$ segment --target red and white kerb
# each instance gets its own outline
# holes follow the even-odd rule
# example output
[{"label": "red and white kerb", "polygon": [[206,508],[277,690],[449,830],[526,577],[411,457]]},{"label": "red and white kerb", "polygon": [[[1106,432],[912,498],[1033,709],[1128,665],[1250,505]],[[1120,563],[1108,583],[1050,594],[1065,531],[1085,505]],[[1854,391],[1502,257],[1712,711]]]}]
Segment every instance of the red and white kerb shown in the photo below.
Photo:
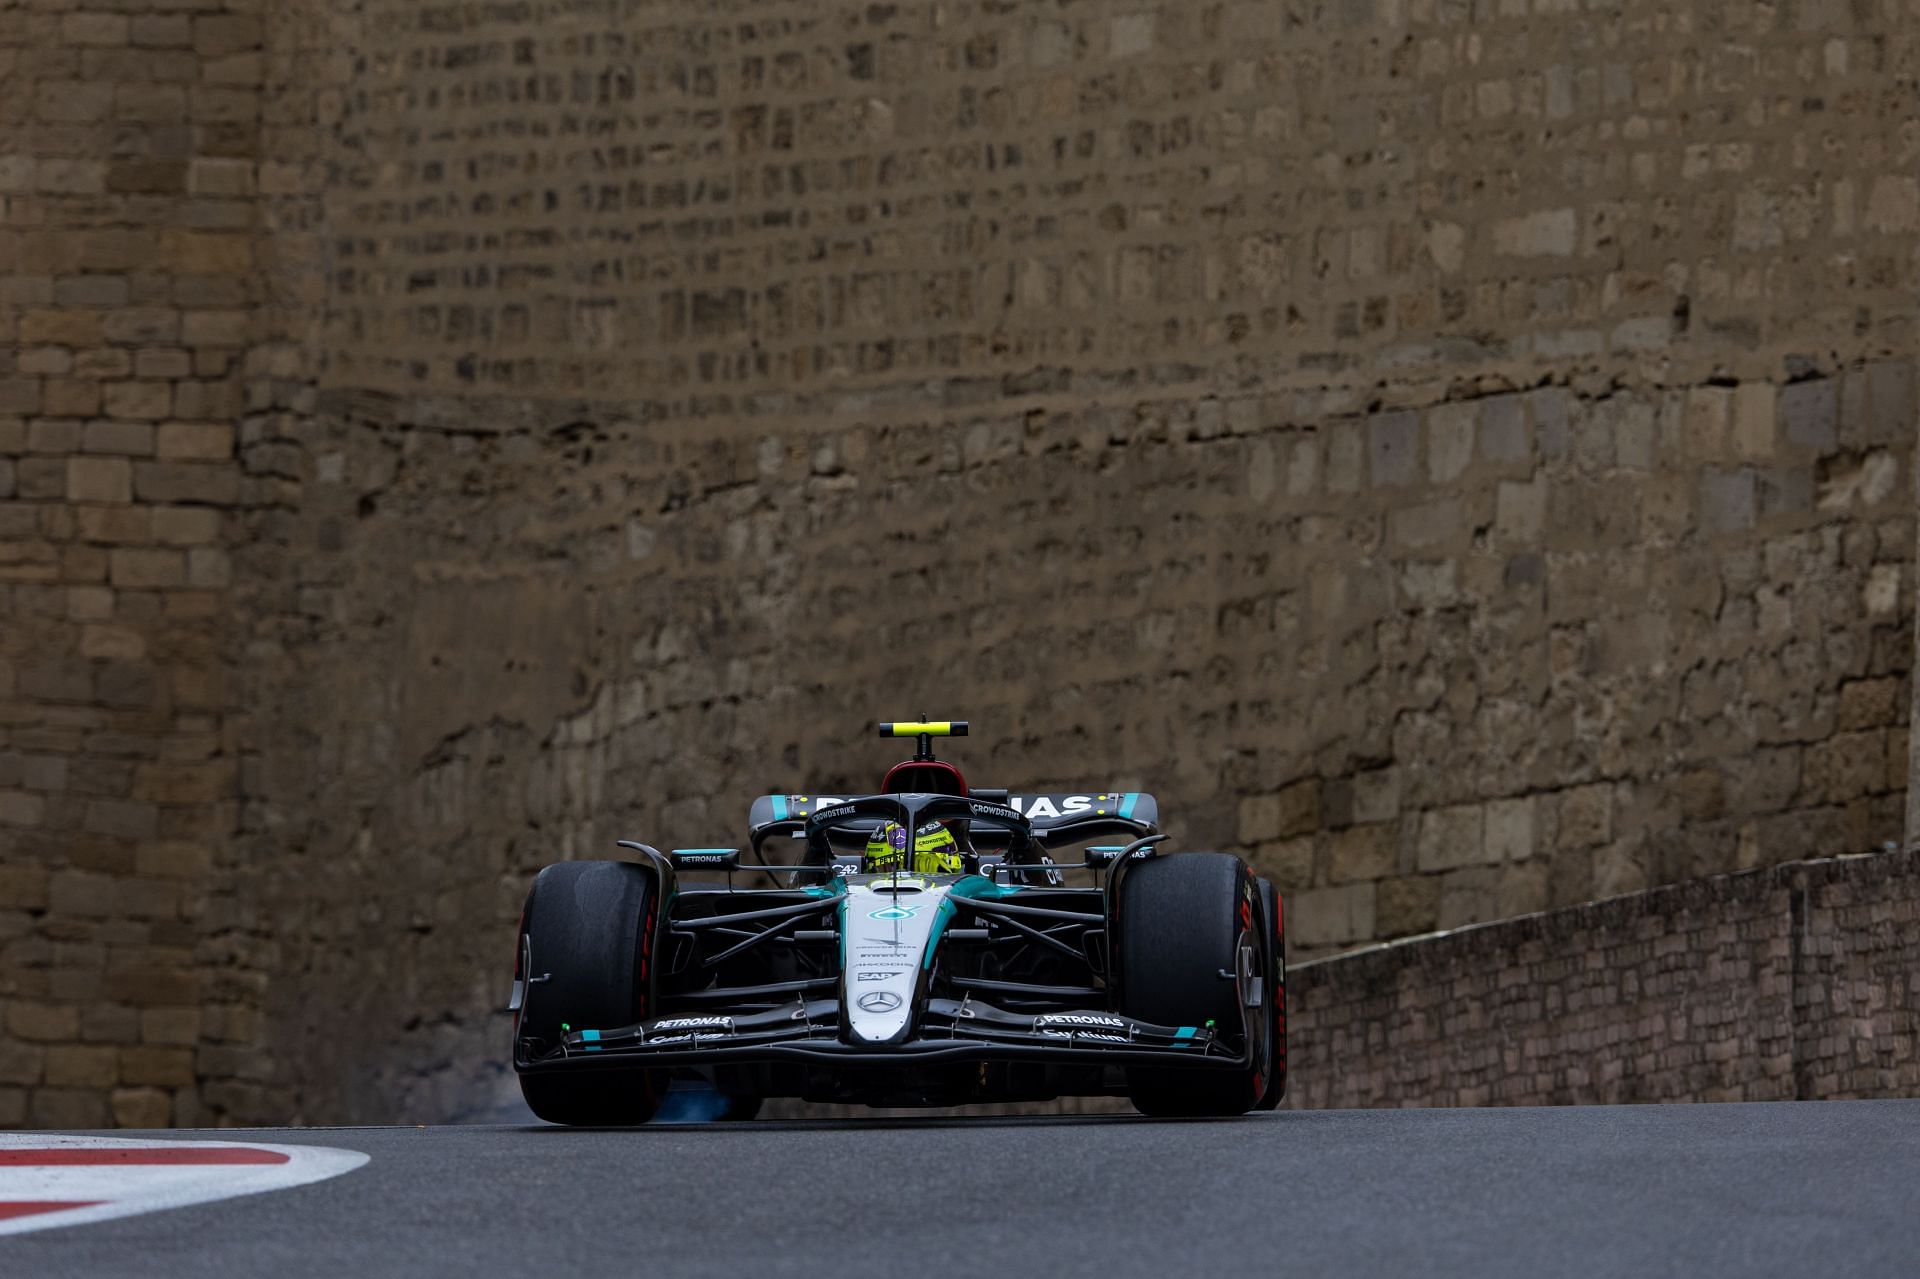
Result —
[{"label": "red and white kerb", "polygon": [[369,1161],[365,1153],[335,1148],[248,1143],[104,1138],[35,1133],[0,1133],[0,1235],[86,1223],[305,1185],[352,1171]]}]

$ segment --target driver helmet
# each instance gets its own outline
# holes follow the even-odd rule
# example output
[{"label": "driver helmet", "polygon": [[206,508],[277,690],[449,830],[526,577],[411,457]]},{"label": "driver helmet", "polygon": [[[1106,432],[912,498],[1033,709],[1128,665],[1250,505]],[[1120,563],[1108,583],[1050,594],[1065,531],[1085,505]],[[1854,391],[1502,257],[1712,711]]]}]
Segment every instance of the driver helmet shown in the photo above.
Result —
[{"label": "driver helmet", "polygon": [[911,867],[907,863],[908,834],[900,824],[888,821],[873,832],[865,848],[862,870],[867,873],[908,870],[922,874],[957,874],[964,870],[959,847],[952,833],[939,821],[929,822],[918,829],[912,841]]}]

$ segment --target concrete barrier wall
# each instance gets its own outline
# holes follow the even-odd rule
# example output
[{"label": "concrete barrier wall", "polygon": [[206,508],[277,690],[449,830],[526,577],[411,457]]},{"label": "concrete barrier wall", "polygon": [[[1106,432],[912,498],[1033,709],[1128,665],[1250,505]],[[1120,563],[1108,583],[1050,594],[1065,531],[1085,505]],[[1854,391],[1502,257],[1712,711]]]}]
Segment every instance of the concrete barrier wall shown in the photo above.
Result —
[{"label": "concrete barrier wall", "polygon": [[1291,1105],[1300,1108],[1806,1099],[1905,1096],[1920,1092],[1920,854],[1907,852],[1792,863],[1388,945],[1295,967],[1291,975]]}]

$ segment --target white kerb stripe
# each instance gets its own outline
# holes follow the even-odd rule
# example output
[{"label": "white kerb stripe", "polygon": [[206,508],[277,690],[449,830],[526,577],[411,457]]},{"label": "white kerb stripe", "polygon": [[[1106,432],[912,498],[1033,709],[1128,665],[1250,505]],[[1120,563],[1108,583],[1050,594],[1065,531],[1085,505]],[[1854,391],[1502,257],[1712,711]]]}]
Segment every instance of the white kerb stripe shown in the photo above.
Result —
[{"label": "white kerb stripe", "polygon": [[14,1132],[0,1134],[0,1235],[82,1224],[301,1186],[350,1172],[369,1162],[366,1153],[339,1148],[224,1141],[131,1139]]}]

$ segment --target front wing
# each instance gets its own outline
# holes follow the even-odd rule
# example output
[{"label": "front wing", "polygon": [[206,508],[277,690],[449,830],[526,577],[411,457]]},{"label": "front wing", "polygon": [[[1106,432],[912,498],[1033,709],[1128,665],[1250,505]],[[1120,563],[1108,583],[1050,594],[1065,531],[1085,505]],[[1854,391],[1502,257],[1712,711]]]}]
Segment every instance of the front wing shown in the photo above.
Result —
[{"label": "front wing", "polygon": [[1102,1011],[1015,1014],[977,1000],[929,999],[918,1020],[918,1034],[904,1042],[882,1046],[847,1043],[839,1035],[840,1004],[834,999],[807,1000],[762,1012],[666,1016],[619,1028],[569,1030],[557,1046],[538,1058],[517,1058],[516,1067],[524,1072],[609,1068],[643,1069],[787,1060],[885,1064],[1021,1061],[1090,1065],[1245,1068],[1245,1055],[1228,1052],[1214,1026],[1161,1026]]}]

